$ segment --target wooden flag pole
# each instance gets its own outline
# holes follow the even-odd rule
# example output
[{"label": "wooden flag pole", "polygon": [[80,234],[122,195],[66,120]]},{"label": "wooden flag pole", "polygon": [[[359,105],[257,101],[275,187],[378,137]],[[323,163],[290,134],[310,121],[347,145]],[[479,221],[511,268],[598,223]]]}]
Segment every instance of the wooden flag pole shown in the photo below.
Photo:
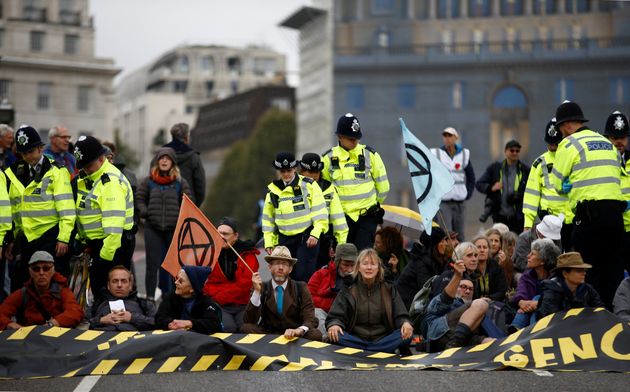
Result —
[{"label": "wooden flag pole", "polygon": [[243,259],[238,252],[234,249],[232,245],[224,239],[225,243],[232,249],[237,256],[238,258],[246,267],[253,275],[254,273],[254,272],[251,268]]}]

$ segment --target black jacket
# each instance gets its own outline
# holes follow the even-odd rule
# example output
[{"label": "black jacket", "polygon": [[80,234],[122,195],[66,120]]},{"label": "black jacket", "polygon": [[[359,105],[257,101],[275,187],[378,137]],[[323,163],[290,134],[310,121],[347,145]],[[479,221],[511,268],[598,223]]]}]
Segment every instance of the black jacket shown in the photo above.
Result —
[{"label": "black jacket", "polygon": [[[465,276],[473,282],[474,286],[474,290],[473,299],[484,297],[488,297],[495,301],[504,301],[507,288],[507,281],[504,273],[502,269],[494,259],[489,259],[487,263],[486,272],[488,284],[488,288],[487,292],[483,292],[482,288],[486,285],[481,283],[482,278],[478,271],[466,272]],[[432,288],[431,297],[432,298],[440,294],[449,283],[453,276],[453,270],[447,268],[433,284]]]},{"label": "black jacket", "polygon": [[559,277],[556,277],[542,282],[542,293],[538,302],[537,317],[539,319],[553,313],[574,308],[589,307],[603,307],[605,306],[596,290],[590,284],[586,283],[579,285],[576,290],[575,297],[571,292],[563,279]]},{"label": "black jacket", "polygon": [[205,198],[206,188],[206,183],[205,170],[198,152],[193,151],[191,147],[179,140],[175,139],[169,143],[164,145],[163,147],[169,147],[175,149],[177,162],[182,178],[186,179],[192,190],[194,198],[194,203],[199,207],[203,202]]},{"label": "black jacket", "polygon": [[[95,329],[109,331],[120,331],[151,330],[155,328],[155,324],[154,317],[156,313],[155,305],[151,302],[137,297],[137,293],[133,292],[128,296],[124,298],[115,298],[106,288],[102,288],[102,295],[103,300],[97,304],[95,308],[93,308],[91,316],[89,319],[90,325],[90,329]],[[104,325],[100,323],[101,317],[105,316],[111,312],[109,301],[115,301],[121,299],[124,303],[125,309],[131,313],[131,319],[129,323],[123,323],[115,325]]]},{"label": "black jacket", "polygon": [[406,307],[409,308],[414,296],[431,277],[441,274],[444,270],[444,266],[432,257],[430,249],[425,247],[418,243],[414,243],[411,253],[411,261],[401,273],[396,285],[396,287]]},{"label": "black jacket", "polygon": [[[199,333],[205,334],[209,334],[222,331],[223,329],[221,318],[221,307],[210,298],[206,296],[198,296],[191,310],[190,319],[192,322],[192,330]],[[158,329],[168,330],[168,324],[175,319],[180,319],[184,308],[184,299],[172,292],[165,295],[155,317],[155,324]]]},{"label": "black jacket", "polygon": [[[485,194],[487,199],[490,199],[492,207],[492,216],[494,221],[499,216],[501,204],[501,194],[502,190],[492,191],[491,189],[494,184],[502,179],[501,171],[506,163],[506,160],[494,162],[487,167],[484,173],[476,182],[476,189],[481,193]],[[523,198],[530,169],[530,167],[519,160],[516,165],[517,177],[520,173],[521,178],[514,194],[508,196],[509,203],[514,207],[517,217],[522,217]]]}]

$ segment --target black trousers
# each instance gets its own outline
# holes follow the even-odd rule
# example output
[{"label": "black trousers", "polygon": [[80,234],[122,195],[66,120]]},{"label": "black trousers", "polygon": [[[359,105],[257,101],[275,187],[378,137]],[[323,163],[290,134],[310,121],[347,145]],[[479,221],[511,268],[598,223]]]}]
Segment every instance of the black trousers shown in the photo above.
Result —
[{"label": "black trousers", "polygon": [[524,223],[524,219],[523,215],[519,214],[515,214],[514,216],[508,217],[501,215],[497,215],[493,216],[493,223],[503,223],[507,225],[510,231],[519,234],[523,232]]},{"label": "black trousers", "polygon": [[100,251],[103,245],[103,240],[88,240],[87,244],[90,250],[90,255],[92,259],[92,263],[90,267],[90,283],[95,303],[102,298],[101,289],[107,285],[108,275],[111,268],[117,265],[122,265],[131,271],[131,264],[133,255],[135,248],[135,235],[132,230],[127,230],[122,233],[121,245],[116,251],[112,261],[103,260],[99,257]]},{"label": "black trousers", "polygon": [[294,265],[290,276],[293,280],[307,282],[316,270],[317,258],[319,251],[319,241],[316,246],[311,248],[307,247],[306,243],[310,235],[312,228],[311,226],[302,233],[293,236],[279,235],[279,245],[286,246],[289,250],[293,258],[297,258],[298,262]]},{"label": "black trousers", "polygon": [[625,233],[622,213],[625,203],[613,200],[584,201],[577,206],[573,232],[573,244],[575,251],[579,252],[585,262],[592,265],[592,269],[587,271],[586,281],[594,286],[607,308],[612,311],[612,303],[616,290],[623,278],[623,242]]},{"label": "black trousers", "polygon": [[372,215],[366,215],[360,216],[356,222],[346,215],[346,220],[349,228],[349,232],[347,238],[347,243],[353,243],[359,252],[364,249],[373,247],[374,243],[374,239],[378,222],[376,217]]}]

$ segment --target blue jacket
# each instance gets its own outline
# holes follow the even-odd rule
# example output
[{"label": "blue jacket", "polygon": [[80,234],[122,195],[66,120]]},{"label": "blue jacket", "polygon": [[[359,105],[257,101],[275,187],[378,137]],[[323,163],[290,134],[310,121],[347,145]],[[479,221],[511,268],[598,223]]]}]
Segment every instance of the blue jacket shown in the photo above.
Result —
[{"label": "blue jacket", "polygon": [[436,296],[430,301],[425,318],[428,327],[427,338],[430,341],[438,340],[448,332],[449,328],[447,321],[446,315],[464,304],[463,300],[458,298],[454,299],[443,292],[440,295]]}]

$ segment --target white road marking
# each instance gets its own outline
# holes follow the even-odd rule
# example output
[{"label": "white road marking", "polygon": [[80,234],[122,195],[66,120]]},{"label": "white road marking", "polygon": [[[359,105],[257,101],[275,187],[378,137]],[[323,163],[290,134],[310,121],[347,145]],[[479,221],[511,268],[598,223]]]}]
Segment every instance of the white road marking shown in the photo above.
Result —
[{"label": "white road marking", "polygon": [[101,377],[102,376],[85,376],[77,386],[74,390],[73,392],[90,392],[92,389],[96,384]]}]

